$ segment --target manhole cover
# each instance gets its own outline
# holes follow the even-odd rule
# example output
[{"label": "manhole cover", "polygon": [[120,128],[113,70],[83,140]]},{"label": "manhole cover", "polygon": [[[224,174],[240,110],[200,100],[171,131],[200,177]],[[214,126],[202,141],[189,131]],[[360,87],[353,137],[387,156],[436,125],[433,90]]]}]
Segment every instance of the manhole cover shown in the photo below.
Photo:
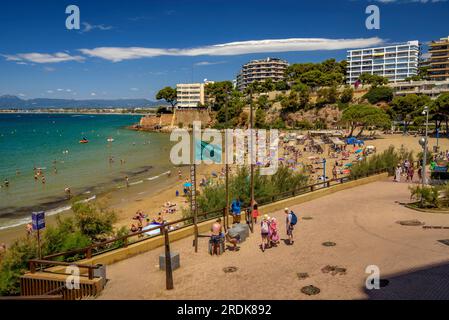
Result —
[{"label": "manhole cover", "polygon": [[420,226],[424,225],[424,222],[422,222],[418,220],[405,220],[403,221],[397,221],[398,224],[406,226]]},{"label": "manhole cover", "polygon": [[229,266],[231,267],[227,267],[223,268],[223,271],[226,273],[232,273],[237,271],[238,269],[238,268],[234,266]]},{"label": "manhole cover", "polygon": [[313,218],[309,216],[306,216],[301,219],[305,220],[312,220]]},{"label": "manhole cover", "polygon": [[335,275],[337,274],[342,275],[346,274],[346,270],[348,269],[341,267],[328,265],[324,267],[320,270],[324,273],[331,273],[331,275]]},{"label": "manhole cover", "polygon": [[387,279],[380,279],[379,282],[379,286],[382,288],[388,286],[390,281]]},{"label": "manhole cover", "polygon": [[308,273],[297,273],[297,276],[299,280],[303,280],[309,277]]},{"label": "manhole cover", "polygon": [[334,242],[326,241],[328,242],[323,242],[322,245],[327,247],[331,247],[336,245],[336,243]]},{"label": "manhole cover", "polygon": [[443,240],[439,240],[437,241],[443,244],[449,246],[449,239],[444,239]]},{"label": "manhole cover", "polygon": [[320,289],[312,285],[308,285],[310,286],[306,286],[301,289],[301,292],[305,294],[310,296],[311,295],[316,295],[320,293]]}]

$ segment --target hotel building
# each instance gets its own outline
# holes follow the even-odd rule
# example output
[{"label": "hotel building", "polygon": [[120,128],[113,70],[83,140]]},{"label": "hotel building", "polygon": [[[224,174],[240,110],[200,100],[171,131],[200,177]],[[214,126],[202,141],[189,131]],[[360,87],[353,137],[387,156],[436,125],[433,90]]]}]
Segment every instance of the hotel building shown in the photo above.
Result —
[{"label": "hotel building", "polygon": [[177,97],[177,101],[176,108],[196,108],[200,105],[205,105],[205,85],[212,82],[206,82],[204,83],[196,83],[178,84],[176,85]]},{"label": "hotel building", "polygon": [[440,81],[449,80],[449,36],[436,41],[434,41],[429,44],[429,53],[430,53],[428,74],[430,79],[433,80]]},{"label": "hotel building", "polygon": [[420,46],[418,41],[409,41],[409,42],[391,46],[350,50],[347,53],[347,83],[354,84],[362,73],[368,73],[385,77],[391,82],[399,82],[418,73],[418,66],[420,55]]},{"label": "hotel building", "polygon": [[269,78],[275,82],[285,80],[285,74],[286,70],[289,65],[287,61],[276,58],[267,58],[265,59],[257,60],[253,60],[249,62],[242,66],[241,72],[237,75],[236,84],[237,89],[241,91],[245,90],[248,85],[253,82],[257,81],[262,82]]}]

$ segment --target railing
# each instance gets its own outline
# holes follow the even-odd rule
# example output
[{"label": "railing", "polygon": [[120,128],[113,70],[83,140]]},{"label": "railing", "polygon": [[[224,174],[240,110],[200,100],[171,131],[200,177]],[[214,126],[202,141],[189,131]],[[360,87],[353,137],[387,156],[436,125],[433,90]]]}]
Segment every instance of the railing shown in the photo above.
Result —
[{"label": "railing", "polygon": [[90,265],[78,264],[66,262],[47,260],[33,259],[29,261],[30,274],[31,273],[32,274],[36,273],[37,268],[37,265],[40,265],[43,270],[42,266],[74,266],[79,268],[80,269],[87,269],[88,271],[88,277],[90,281],[94,278],[94,274],[93,270],[98,268],[101,266],[97,265]]},{"label": "railing", "polygon": [[[65,252],[48,255],[39,260],[30,260],[30,271],[35,272],[37,265],[45,266],[56,265],[64,266],[75,265],[72,263],[50,260],[62,257],[68,257],[79,254],[85,258],[89,259],[96,255],[121,248],[127,248],[130,244],[134,244],[164,235],[163,228],[166,227],[169,232],[185,228],[194,224],[193,216],[166,223],[160,226],[156,226],[152,228],[131,233],[127,235],[111,239],[103,242],[91,244],[87,247],[73,250]],[[349,178],[348,176],[332,179],[304,186],[288,191],[272,195],[268,197],[257,200],[259,205],[265,205],[304,194],[312,192],[317,190],[326,188],[373,175],[385,172],[392,173],[391,168],[386,168],[369,171],[364,174]],[[208,221],[220,217],[226,218],[226,207],[198,214],[197,219],[198,222]],[[79,265],[80,268],[88,268],[89,278],[91,278],[92,269],[98,268],[98,266]],[[142,237],[150,232],[155,230],[159,230],[159,234],[143,238]],[[170,226],[176,225],[182,223],[182,227],[170,230]],[[134,242],[129,240],[134,237],[139,237]]]}]

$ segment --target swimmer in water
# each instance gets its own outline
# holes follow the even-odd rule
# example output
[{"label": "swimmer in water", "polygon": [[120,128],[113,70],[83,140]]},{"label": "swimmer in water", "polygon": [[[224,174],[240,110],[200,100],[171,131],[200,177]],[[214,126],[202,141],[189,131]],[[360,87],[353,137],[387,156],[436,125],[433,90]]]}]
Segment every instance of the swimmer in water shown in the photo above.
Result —
[{"label": "swimmer in water", "polygon": [[45,184],[46,182],[45,176],[42,176],[42,184]]},{"label": "swimmer in water", "polygon": [[4,186],[7,187],[9,187],[9,181],[6,177],[4,181]]}]

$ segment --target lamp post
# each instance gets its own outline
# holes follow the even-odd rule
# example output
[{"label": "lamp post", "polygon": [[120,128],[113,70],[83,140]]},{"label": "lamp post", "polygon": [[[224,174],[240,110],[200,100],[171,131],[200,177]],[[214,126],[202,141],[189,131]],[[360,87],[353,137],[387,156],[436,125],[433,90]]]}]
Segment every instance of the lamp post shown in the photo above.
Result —
[{"label": "lamp post", "polygon": [[428,106],[425,106],[423,111],[422,114],[427,116],[426,117],[425,132],[425,136],[424,141],[421,140],[420,142],[424,142],[422,144],[424,150],[423,151],[422,173],[422,187],[423,185],[423,188],[427,181],[426,176],[426,171],[427,155],[428,135],[428,124],[429,114],[429,110]]}]

